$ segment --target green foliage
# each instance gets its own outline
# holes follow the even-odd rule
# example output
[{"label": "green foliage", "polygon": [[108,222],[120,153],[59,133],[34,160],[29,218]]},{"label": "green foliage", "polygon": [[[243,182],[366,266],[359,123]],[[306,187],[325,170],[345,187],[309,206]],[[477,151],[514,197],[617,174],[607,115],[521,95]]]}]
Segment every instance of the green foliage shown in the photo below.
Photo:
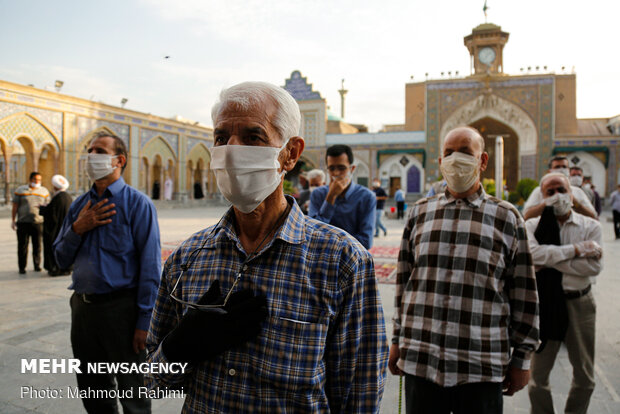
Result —
[{"label": "green foliage", "polygon": [[527,200],[532,192],[538,185],[538,181],[528,178],[524,178],[518,181],[516,190],[517,192],[523,200]]},{"label": "green foliage", "polygon": [[509,193],[508,200],[509,202],[516,205],[522,203],[523,201],[520,195],[517,191],[512,191]]},{"label": "green foliage", "polygon": [[294,195],[296,192],[296,190],[291,181],[285,180],[284,179],[283,187],[284,193],[290,195]]},{"label": "green foliage", "polygon": [[483,187],[485,192],[490,195],[494,196],[496,195],[495,186],[495,181],[494,179],[484,178],[482,181]]}]

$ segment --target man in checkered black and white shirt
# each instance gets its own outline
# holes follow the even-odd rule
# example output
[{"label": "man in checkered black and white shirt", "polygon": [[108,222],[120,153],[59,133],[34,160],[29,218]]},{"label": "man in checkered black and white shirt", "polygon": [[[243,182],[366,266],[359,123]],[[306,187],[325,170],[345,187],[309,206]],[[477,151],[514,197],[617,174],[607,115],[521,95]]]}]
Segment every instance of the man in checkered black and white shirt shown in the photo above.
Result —
[{"label": "man in checkered black and white shirt", "polygon": [[484,150],[484,140],[476,129],[460,126],[446,135],[439,161],[442,174],[447,182],[447,191],[421,200],[411,209],[403,236],[398,262],[393,338],[389,361],[390,372],[397,375],[405,375],[407,413],[502,413],[503,395],[512,395],[528,383],[530,357],[538,345],[538,299],[535,276],[523,219],[512,205],[485,194],[480,181],[480,172],[486,170],[488,155]]}]

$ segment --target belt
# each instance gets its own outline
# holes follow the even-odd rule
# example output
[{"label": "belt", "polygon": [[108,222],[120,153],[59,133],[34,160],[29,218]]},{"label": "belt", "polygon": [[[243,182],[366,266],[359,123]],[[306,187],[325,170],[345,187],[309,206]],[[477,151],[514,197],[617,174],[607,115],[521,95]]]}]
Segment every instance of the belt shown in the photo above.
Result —
[{"label": "belt", "polygon": [[587,294],[591,291],[591,285],[588,285],[587,287],[582,290],[574,291],[569,291],[564,293],[567,300],[576,299],[581,297]]},{"label": "belt", "polygon": [[84,303],[102,303],[121,298],[132,297],[136,297],[137,292],[137,288],[129,288],[101,294],[97,294],[75,293]]}]

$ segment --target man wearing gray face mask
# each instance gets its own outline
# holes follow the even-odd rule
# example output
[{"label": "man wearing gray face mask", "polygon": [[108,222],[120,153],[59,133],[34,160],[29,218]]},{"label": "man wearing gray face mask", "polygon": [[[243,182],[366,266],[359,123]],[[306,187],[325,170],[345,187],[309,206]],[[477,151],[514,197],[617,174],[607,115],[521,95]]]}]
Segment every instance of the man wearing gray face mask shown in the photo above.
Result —
[{"label": "man wearing gray face mask", "polygon": [[[533,414],[554,412],[549,377],[561,344],[565,344],[573,370],[573,378],[565,409],[566,413],[586,413],[594,386],[594,364],[596,307],[590,286],[602,269],[602,234],[600,222],[571,210],[572,194],[568,179],[564,174],[550,173],[541,178],[541,189],[546,205],[553,208],[553,215],[549,216],[549,211],[544,211],[542,216],[528,220],[526,225],[533,262],[539,272],[545,272],[544,277],[553,277],[547,269],[557,271],[560,277],[558,290],[550,286],[551,292],[544,293],[541,289],[541,337],[548,338],[532,358],[532,376],[528,388]],[[562,315],[559,319],[558,307],[562,307]],[[552,232],[556,232],[555,239],[549,238]],[[557,332],[557,326],[564,326],[561,332]],[[546,285],[546,281],[541,281],[541,288]],[[553,309],[547,307],[551,302]],[[549,222],[550,218],[558,223]]]},{"label": "man wearing gray face mask", "polygon": [[502,394],[512,395],[526,385],[529,377],[529,360],[538,343],[538,300],[535,278],[522,218],[512,204],[487,195],[480,182],[480,173],[486,169],[489,155],[484,151],[484,141],[478,131],[467,126],[450,130],[445,138],[439,163],[448,188],[445,192],[419,201],[411,208],[403,236],[398,260],[393,334],[388,367],[393,374],[405,376],[406,404],[407,413],[456,413],[501,414],[503,405]]},{"label": "man wearing gray face mask", "polygon": [[[61,268],[74,267],[70,289],[75,290],[70,302],[72,315],[71,341],[74,354],[84,368],[88,363],[105,362],[143,363],[146,359],[145,342],[161,268],[160,238],[155,206],[144,194],[126,184],[121,175],[127,163],[127,151],[124,141],[110,132],[100,132],[93,137],[88,146],[87,173],[94,183],[89,191],[76,199],[72,204],[54,244],[55,257]],[[76,376],[80,390],[99,390],[105,395],[115,388],[115,379],[120,392],[127,393],[131,391],[133,398],[120,398],[124,413],[150,413],[150,400],[141,396],[137,389],[144,384],[142,374],[95,374],[84,371]],[[83,398],[83,403],[88,413],[117,412],[117,399],[112,398]]]},{"label": "man wearing gray face mask", "polygon": [[378,413],[384,386],[387,352],[383,314],[371,255],[345,231],[305,216],[293,198],[284,195],[282,176],[294,168],[304,149],[304,140],[299,135],[301,116],[297,103],[285,89],[263,82],[244,82],[224,90],[212,110],[214,133],[211,167],[215,171],[218,188],[232,206],[217,224],[198,232],[180,245],[165,262],[147,343],[150,362],[184,361],[190,364],[185,374],[152,374],[146,377],[148,387],[185,387],[184,413]]},{"label": "man wearing gray face mask", "polygon": [[[524,205],[523,214],[525,220],[535,217],[539,217],[546,206],[541,192],[540,187],[536,187],[530,195]],[[573,210],[589,217],[596,218],[597,216],[595,209],[587,195],[577,186],[572,186],[573,202]],[[549,162],[549,172],[555,172],[560,173],[568,177],[570,176],[569,163],[568,159],[564,156],[554,156]]]}]

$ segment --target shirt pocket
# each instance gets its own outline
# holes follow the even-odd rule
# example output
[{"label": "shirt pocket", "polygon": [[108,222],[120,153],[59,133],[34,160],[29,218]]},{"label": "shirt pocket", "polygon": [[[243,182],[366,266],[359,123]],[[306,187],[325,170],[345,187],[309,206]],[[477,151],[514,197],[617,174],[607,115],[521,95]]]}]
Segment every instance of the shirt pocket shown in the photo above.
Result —
[{"label": "shirt pocket", "polygon": [[110,223],[101,227],[102,230],[99,235],[100,239],[100,245],[103,250],[116,254],[126,254],[133,251],[133,239],[130,226],[125,224],[124,224]]},{"label": "shirt pocket", "polygon": [[278,389],[284,391],[298,391],[304,389],[317,388],[323,379],[325,367],[323,362],[328,326],[328,317],[322,315],[316,318],[297,319],[296,316],[290,317],[284,315],[280,316],[270,316],[264,334],[259,337],[260,347],[263,351],[263,355],[259,355],[254,362],[257,378],[261,382],[270,384],[270,388]]}]

